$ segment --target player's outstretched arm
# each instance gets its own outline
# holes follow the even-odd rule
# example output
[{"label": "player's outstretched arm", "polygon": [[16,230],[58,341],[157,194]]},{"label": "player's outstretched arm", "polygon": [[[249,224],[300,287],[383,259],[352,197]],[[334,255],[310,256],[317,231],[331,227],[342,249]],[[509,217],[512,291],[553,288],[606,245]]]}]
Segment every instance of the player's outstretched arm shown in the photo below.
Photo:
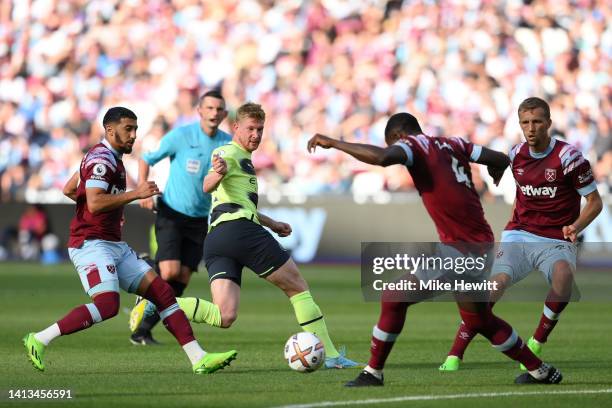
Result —
[{"label": "player's outstretched arm", "polygon": [[277,221],[259,212],[258,213],[258,218],[261,224],[262,225],[269,228],[274,232],[281,237],[285,237],[290,235],[292,231],[291,226],[286,223]]},{"label": "player's outstretched arm", "polygon": [[488,173],[493,179],[496,186],[501,179],[506,169],[510,163],[510,159],[506,154],[484,147],[483,146],[480,155],[476,163],[482,164],[487,166]]},{"label": "player's outstretched arm", "polygon": [[144,199],[160,193],[160,192],[155,182],[151,181],[146,181],[139,184],[136,189],[125,193],[115,194],[106,193],[105,189],[99,188],[86,188],[86,199],[88,210],[93,214],[112,210],[127,204],[137,199]]},{"label": "player's outstretched arm", "polygon": [[572,242],[576,242],[578,234],[592,222],[602,210],[603,205],[602,200],[597,190],[596,190],[585,196],[586,204],[581,211],[578,217],[574,223],[568,226],[562,228],[564,237]]},{"label": "player's outstretched arm", "polygon": [[217,154],[214,154],[212,162],[212,169],[215,171],[211,171],[205,176],[203,184],[203,189],[206,193],[210,193],[214,191],[219,185],[228,171],[227,162],[221,157]]},{"label": "player's outstretched arm", "polygon": [[407,160],[406,154],[402,148],[395,146],[384,148],[372,145],[346,142],[330,138],[321,134],[315,134],[308,142],[308,150],[310,153],[314,152],[317,146],[325,149],[334,148],[350,155],[363,162],[374,165],[384,166],[384,167],[395,164],[404,164]]},{"label": "player's outstretched arm", "polygon": [[63,188],[63,194],[72,200],[76,202],[77,198],[77,192],[79,177],[79,173],[77,170],[66,183],[64,187]]}]

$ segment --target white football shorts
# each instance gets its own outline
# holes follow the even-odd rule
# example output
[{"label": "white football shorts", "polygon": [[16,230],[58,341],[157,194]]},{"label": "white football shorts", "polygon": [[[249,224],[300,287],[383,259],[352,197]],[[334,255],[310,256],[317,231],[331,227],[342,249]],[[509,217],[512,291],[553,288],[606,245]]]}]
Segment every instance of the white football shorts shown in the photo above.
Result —
[{"label": "white football shorts", "polygon": [[555,263],[559,261],[566,261],[575,272],[577,251],[575,245],[566,241],[543,237],[521,230],[507,230],[502,232],[501,241],[492,269],[491,278],[498,274],[503,273],[509,275],[512,280],[512,284],[516,284],[526,277],[532,270],[539,270],[550,286]]},{"label": "white football shorts", "polygon": [[119,292],[119,287],[130,293],[135,293],[144,275],[151,267],[144,260],[140,259],[132,249],[123,241],[116,242],[101,240],[86,240],[80,248],[69,248],[69,256],[79,275],[82,284],[86,292],[90,297],[100,292],[111,291]]}]

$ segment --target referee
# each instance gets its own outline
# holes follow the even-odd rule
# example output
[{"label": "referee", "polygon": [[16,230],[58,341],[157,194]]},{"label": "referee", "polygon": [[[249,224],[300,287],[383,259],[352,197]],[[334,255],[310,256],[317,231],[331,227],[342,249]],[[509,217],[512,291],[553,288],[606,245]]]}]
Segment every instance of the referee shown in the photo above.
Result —
[{"label": "referee", "polygon": [[[190,280],[192,272],[196,271],[203,255],[203,244],[208,226],[208,216],[211,204],[211,196],[203,191],[203,181],[211,165],[210,161],[212,150],[230,142],[232,137],[218,128],[227,115],[225,101],[219,91],[213,90],[202,95],[198,102],[197,111],[200,117],[199,121],[173,129],[162,138],[158,150],[144,154],[139,161],[139,182],[146,181],[149,174],[149,168],[166,157],[170,158],[170,171],[163,195],[155,202],[151,199],[144,199],[139,202],[141,207],[157,211],[155,230],[158,249],[156,256],[157,271],[161,276],[173,289],[176,297],[181,296]],[[157,345],[151,334],[151,330],[159,321],[158,313],[142,319],[146,301],[139,301],[130,314],[131,343],[138,345]]]}]

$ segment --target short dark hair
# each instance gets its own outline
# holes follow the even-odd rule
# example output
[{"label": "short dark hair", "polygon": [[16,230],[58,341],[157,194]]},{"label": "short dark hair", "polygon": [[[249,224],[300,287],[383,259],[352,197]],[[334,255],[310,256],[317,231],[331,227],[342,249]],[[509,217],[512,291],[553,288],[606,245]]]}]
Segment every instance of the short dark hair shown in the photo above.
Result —
[{"label": "short dark hair", "polygon": [[388,138],[389,136],[399,132],[403,133],[414,134],[419,134],[423,133],[417,119],[412,115],[403,111],[402,113],[398,113],[391,116],[388,121],[385,128],[385,138]]},{"label": "short dark hair", "polygon": [[128,118],[132,119],[137,120],[137,116],[134,112],[127,108],[119,106],[113,107],[108,110],[104,116],[102,123],[104,127],[108,124],[112,123],[116,123],[120,122],[122,118]]},{"label": "short dark hair", "polygon": [[544,110],[547,118],[550,119],[550,108],[547,102],[541,98],[535,97],[530,97],[521,102],[518,108],[518,113],[529,110],[540,108]]},{"label": "short dark hair", "polygon": [[222,100],[224,102],[226,101],[225,100],[221,93],[218,89],[214,89],[208,91],[201,95],[201,96],[198,101],[199,106],[206,97],[210,97]]}]

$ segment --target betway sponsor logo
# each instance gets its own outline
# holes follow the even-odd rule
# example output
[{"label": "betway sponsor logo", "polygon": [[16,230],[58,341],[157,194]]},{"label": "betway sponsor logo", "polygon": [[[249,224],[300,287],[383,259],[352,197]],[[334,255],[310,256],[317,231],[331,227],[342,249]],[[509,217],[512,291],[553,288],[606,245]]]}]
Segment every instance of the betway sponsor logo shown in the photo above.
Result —
[{"label": "betway sponsor logo", "polygon": [[558,187],[535,187],[531,185],[520,186],[521,192],[526,196],[541,197],[539,196],[554,198]]}]

